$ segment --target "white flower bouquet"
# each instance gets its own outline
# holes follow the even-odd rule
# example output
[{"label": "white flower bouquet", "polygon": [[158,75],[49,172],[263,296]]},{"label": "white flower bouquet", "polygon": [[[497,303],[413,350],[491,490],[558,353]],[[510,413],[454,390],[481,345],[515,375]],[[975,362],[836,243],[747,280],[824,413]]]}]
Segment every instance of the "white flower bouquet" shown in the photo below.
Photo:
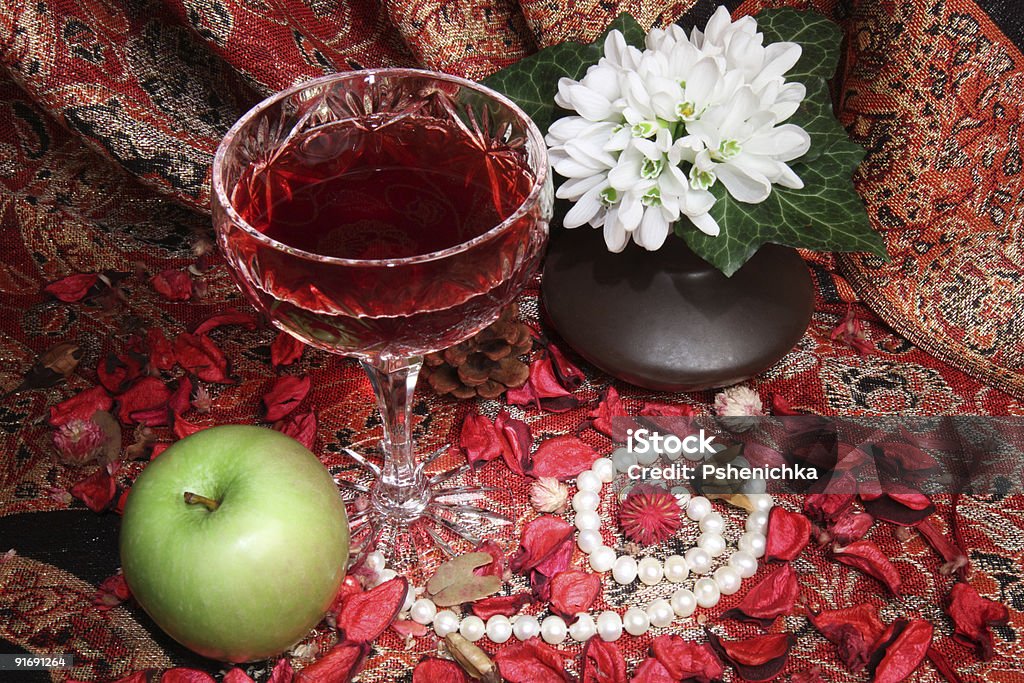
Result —
[{"label": "white flower bouquet", "polygon": [[841,37],[837,26],[815,13],[775,10],[733,21],[725,8],[720,6],[703,30],[695,28],[688,34],[676,24],[645,33],[629,16],[620,17],[600,41],[588,46],[570,43],[548,48],[487,79],[486,83],[516,99],[546,131],[552,166],[563,179],[556,196],[571,203],[561,220],[566,229],[588,225],[601,229],[609,251],[620,252],[632,241],[649,251],[659,249],[674,231],[694,252],[730,276],[765,242],[832,251],[866,251],[885,258],[883,242],[873,228],[850,179],[864,153],[846,134],[833,115],[826,80],[834,74]]}]

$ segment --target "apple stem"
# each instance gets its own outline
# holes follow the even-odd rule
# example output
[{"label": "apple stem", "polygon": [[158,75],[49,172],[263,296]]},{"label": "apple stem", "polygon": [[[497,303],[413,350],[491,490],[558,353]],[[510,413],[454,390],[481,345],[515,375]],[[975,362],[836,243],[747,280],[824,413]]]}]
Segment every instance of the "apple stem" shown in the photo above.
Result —
[{"label": "apple stem", "polygon": [[221,504],[218,501],[201,495],[186,491],[184,494],[184,499],[187,504],[202,504],[211,512],[215,511],[219,506]]}]

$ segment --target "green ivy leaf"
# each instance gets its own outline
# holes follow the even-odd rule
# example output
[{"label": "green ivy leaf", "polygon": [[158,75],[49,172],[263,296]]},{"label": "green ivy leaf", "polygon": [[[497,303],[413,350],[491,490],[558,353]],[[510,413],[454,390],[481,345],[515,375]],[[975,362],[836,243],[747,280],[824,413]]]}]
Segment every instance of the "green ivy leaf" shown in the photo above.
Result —
[{"label": "green ivy leaf", "polygon": [[786,75],[787,81],[797,81],[806,83],[813,78],[831,79],[838,65],[839,50],[843,37],[841,30],[836,24],[814,11],[797,11],[791,8],[762,11],[757,17],[758,29],[765,35],[765,43],[780,42],[794,42],[801,45],[802,53],[797,63]]},{"label": "green ivy leaf", "polygon": [[590,66],[596,63],[603,55],[603,44],[609,32],[618,29],[623,33],[628,44],[643,49],[646,32],[630,15],[624,13],[615,19],[597,41],[588,45],[572,42],[567,42],[545,48],[484,79],[483,84],[504,94],[518,104],[545,133],[555,117],[557,107],[554,102],[558,80],[563,77],[579,80]]}]

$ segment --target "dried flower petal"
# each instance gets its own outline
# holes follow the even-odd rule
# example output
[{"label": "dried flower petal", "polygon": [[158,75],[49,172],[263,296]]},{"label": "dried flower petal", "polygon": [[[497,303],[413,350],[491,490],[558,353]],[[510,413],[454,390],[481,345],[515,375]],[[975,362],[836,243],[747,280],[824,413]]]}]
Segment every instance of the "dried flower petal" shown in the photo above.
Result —
[{"label": "dried flower petal", "polygon": [[526,472],[531,476],[539,478],[544,477],[551,477],[561,480],[573,478],[582,472],[589,469],[593,463],[599,456],[595,449],[578,438],[571,435],[561,435],[546,440],[540,444],[532,459],[532,463]]},{"label": "dried flower petal", "polygon": [[276,379],[262,399],[266,409],[265,420],[273,422],[281,419],[296,409],[310,391],[311,387],[311,378],[307,376],[284,375]]},{"label": "dried flower petal", "polygon": [[255,681],[243,670],[237,667],[234,667],[227,672],[222,679],[222,683],[255,683]]},{"label": "dried flower petal", "polygon": [[569,683],[571,679],[566,669],[565,661],[559,652],[537,638],[531,639],[505,647],[496,654],[495,660],[502,678],[508,683]]},{"label": "dried flower petal", "polygon": [[933,628],[929,622],[921,619],[908,620],[898,619],[887,628],[876,645],[876,651],[867,667],[873,673],[872,683],[899,683],[908,680],[926,656],[932,640]]},{"label": "dried flower petal", "polygon": [[208,336],[182,333],[175,339],[174,346],[175,356],[178,363],[184,368],[202,380],[217,383],[231,383],[227,373],[227,360],[223,353]]},{"label": "dried flower petal", "polygon": [[83,273],[71,275],[46,285],[43,291],[66,303],[71,303],[79,301],[84,298],[92,287],[96,285],[99,279],[98,273],[87,274]]},{"label": "dried flower petal", "polygon": [[278,332],[278,333],[271,345],[270,351],[271,355],[271,362],[274,367],[278,367],[290,365],[298,361],[301,357],[305,349],[306,345],[292,335],[285,332]]},{"label": "dried flower petal", "polygon": [[994,654],[994,637],[990,627],[1007,625],[1010,613],[1005,605],[981,596],[974,587],[962,582],[953,586],[947,612],[953,620],[955,628],[953,638],[959,643],[974,650],[979,658],[988,661]]},{"label": "dried flower petal", "polygon": [[344,639],[356,643],[371,643],[396,619],[404,604],[408,588],[408,581],[405,577],[399,576],[382,583],[371,590],[353,595],[345,602],[336,617],[337,626]]},{"label": "dried flower petal", "polygon": [[815,667],[807,671],[795,672],[791,674],[789,683],[828,683],[821,675],[820,669]]},{"label": "dried flower petal", "polygon": [[171,392],[163,381],[155,377],[147,376],[141,378],[133,384],[124,392],[117,396],[118,406],[117,415],[122,424],[128,425],[139,423],[149,426],[160,426],[168,424],[169,414],[169,401],[171,397]]},{"label": "dried flower petal", "polygon": [[530,451],[532,443],[532,435],[528,425],[522,421],[511,417],[507,411],[502,411],[495,420],[495,426],[501,438],[502,448],[502,456],[509,469],[521,476],[525,476],[525,471],[530,465]]},{"label": "dried flower petal", "polygon": [[588,611],[602,591],[600,575],[572,569],[556,574],[550,581],[550,601],[552,610],[565,618],[570,619],[579,613]]},{"label": "dried flower petal", "polygon": [[632,679],[630,679],[631,683],[678,683],[679,680],[671,675],[666,667],[657,659],[653,657],[648,657],[637,666]]},{"label": "dried flower petal", "polygon": [[202,671],[190,668],[183,668],[179,667],[170,669],[163,672],[160,677],[160,683],[216,683],[215,679],[210,675]]},{"label": "dried flower petal", "polygon": [[323,656],[313,663],[295,674],[294,683],[337,683],[341,681],[351,681],[362,668],[366,657],[370,651],[370,644],[365,642],[344,641],[336,645]]},{"label": "dried flower petal", "polygon": [[947,657],[934,647],[929,647],[927,651],[927,656],[932,663],[942,676],[950,683],[963,683],[963,679],[958,674],[953,664],[949,661]]},{"label": "dried flower petal", "polygon": [[771,411],[774,416],[795,416],[804,414],[803,412],[792,408],[789,400],[780,394],[776,393],[771,393]]},{"label": "dried flower petal", "polygon": [[48,421],[51,426],[58,427],[72,420],[90,420],[96,411],[109,411],[113,405],[113,400],[102,386],[96,386],[81,392],[55,405],[50,407],[50,415]]},{"label": "dried flower petal", "polygon": [[502,455],[502,440],[494,424],[484,416],[475,413],[466,416],[460,433],[459,446],[467,460],[474,467],[478,467]]},{"label": "dried flower petal", "polygon": [[496,542],[489,540],[484,540],[474,548],[474,552],[482,552],[491,555],[491,562],[477,567],[472,572],[479,576],[494,576],[504,579],[506,568],[506,556],[501,546]]},{"label": "dried flower petal", "polygon": [[724,390],[715,395],[714,408],[717,415],[721,417],[740,417],[763,416],[764,412],[760,397],[756,391],[747,386],[737,385]]},{"label": "dried flower petal", "polygon": [[898,569],[892,564],[876,544],[868,540],[861,540],[833,550],[833,557],[838,561],[854,568],[880,581],[895,597],[900,594],[902,582]]},{"label": "dried flower petal", "polygon": [[272,428],[299,441],[308,449],[312,450],[315,442],[317,427],[317,419],[314,411],[309,410],[301,412],[293,412],[285,418],[274,423]]},{"label": "dried flower petal", "polygon": [[746,622],[756,623],[766,629],[778,618],[792,613],[799,591],[796,572],[789,563],[779,567],[752,588],[736,607],[725,612],[722,617],[732,618]]},{"label": "dried flower petal", "polygon": [[473,614],[486,621],[492,616],[499,615],[510,617],[516,614],[525,606],[533,602],[533,596],[529,593],[524,592],[506,596],[493,596],[481,599],[472,604],[470,608]]},{"label": "dried flower petal", "polygon": [[192,289],[192,281],[188,272],[171,269],[167,269],[152,277],[149,282],[155,290],[165,298],[171,301],[185,301],[191,299]]},{"label": "dried flower petal", "polygon": [[828,529],[829,534],[834,541],[841,545],[847,545],[863,538],[871,528],[874,522],[873,516],[867,513],[854,513],[849,511],[837,519]]},{"label": "dried flower petal", "polygon": [[834,341],[838,339],[842,341],[860,355],[869,355],[874,352],[874,348],[868,339],[861,320],[857,317],[852,303],[848,308],[845,316],[833,329],[830,334],[830,339]]},{"label": "dried flower petal", "polygon": [[172,344],[166,337],[162,329],[153,327],[147,330],[146,335],[145,345],[149,353],[149,365],[158,370],[169,370],[175,365],[176,361]]},{"label": "dried flower petal", "polygon": [[530,501],[535,510],[544,513],[560,513],[565,509],[568,498],[568,489],[565,484],[552,477],[542,477],[532,483],[530,489]]},{"label": "dried flower petal", "polygon": [[672,536],[682,525],[681,511],[675,496],[661,487],[641,484],[633,487],[619,508],[619,524],[626,537],[642,545],[651,545],[659,543]]},{"label": "dried flower petal", "polygon": [[791,648],[796,643],[796,637],[792,634],[782,633],[759,636],[740,641],[726,641],[721,639],[712,631],[705,629],[711,646],[721,659],[735,668],[740,677],[750,682],[765,681],[777,676],[784,666]]},{"label": "dried flower petal", "polygon": [[866,510],[877,519],[904,526],[914,526],[934,512],[935,508],[927,496],[904,486],[894,483],[886,483],[887,491],[865,491],[862,486],[859,496]]},{"label": "dried flower petal", "polygon": [[510,567],[513,572],[525,574],[533,569],[550,578],[568,566],[567,552],[570,559],[573,546],[574,527],[560,517],[545,515],[527,523],[523,529],[519,552],[510,559]]},{"label": "dried flower petal", "polygon": [[614,420],[626,416],[625,408],[617,391],[613,386],[609,386],[603,395],[596,409],[588,415],[592,420],[592,426],[598,431],[617,442],[624,442],[626,438],[625,427],[619,428],[619,424],[625,420]]},{"label": "dried flower petal", "polygon": [[654,639],[651,644],[652,653],[669,673],[674,681],[684,680],[693,683],[708,683],[721,680],[724,670],[721,662],[707,643],[698,643],[684,639],[675,635],[662,635]]},{"label": "dried flower petal", "polygon": [[102,611],[106,611],[119,605],[131,597],[131,592],[123,575],[119,572],[103,580],[98,587],[98,589],[93,596],[92,603]]},{"label": "dried flower petal", "polygon": [[766,537],[765,560],[790,562],[800,554],[809,542],[811,526],[810,521],[802,514],[789,511],[780,506],[774,506],[770,509]]},{"label": "dried flower petal", "polygon": [[430,631],[428,626],[406,619],[398,619],[390,624],[389,628],[403,638],[417,638],[426,636]]},{"label": "dried flower petal", "polygon": [[553,344],[549,343],[545,348],[550,355],[553,368],[562,386],[571,391],[575,390],[582,384],[585,379],[585,375],[576,365],[569,361],[560,348]]},{"label": "dried flower petal", "polygon": [[412,683],[467,683],[468,679],[460,666],[455,662],[434,657],[427,657],[419,662],[413,672]]},{"label": "dried flower petal", "polygon": [[521,387],[509,389],[506,393],[506,398],[509,404],[513,405],[528,406],[532,405],[539,410],[545,410],[553,412],[564,412],[574,408],[580,403],[560,382],[554,370],[550,355],[544,354],[530,364],[529,380]]},{"label": "dried flower petal", "polygon": [[109,466],[100,468],[95,472],[71,487],[70,491],[71,495],[80,500],[92,511],[98,513],[107,509],[115,498],[117,491],[116,480],[112,477]]},{"label": "dried flower petal", "polygon": [[255,329],[258,320],[251,313],[235,310],[224,311],[211,316],[199,324],[193,332],[196,335],[205,335],[210,331],[222,326],[233,325],[239,325],[249,329]]},{"label": "dried flower petal", "polygon": [[607,642],[595,636],[587,641],[582,654],[582,662],[581,683],[626,683],[627,679],[625,659],[616,643]]}]

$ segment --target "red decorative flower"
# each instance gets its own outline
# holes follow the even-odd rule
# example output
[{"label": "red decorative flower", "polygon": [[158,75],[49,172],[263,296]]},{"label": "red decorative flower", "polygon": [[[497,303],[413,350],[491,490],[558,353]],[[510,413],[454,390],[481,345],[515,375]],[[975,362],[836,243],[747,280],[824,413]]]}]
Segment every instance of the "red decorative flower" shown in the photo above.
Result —
[{"label": "red decorative flower", "polygon": [[676,497],[663,489],[653,486],[641,485],[633,488],[620,506],[619,521],[623,533],[630,539],[643,545],[650,545],[658,543],[672,536],[682,525],[681,513]]}]

